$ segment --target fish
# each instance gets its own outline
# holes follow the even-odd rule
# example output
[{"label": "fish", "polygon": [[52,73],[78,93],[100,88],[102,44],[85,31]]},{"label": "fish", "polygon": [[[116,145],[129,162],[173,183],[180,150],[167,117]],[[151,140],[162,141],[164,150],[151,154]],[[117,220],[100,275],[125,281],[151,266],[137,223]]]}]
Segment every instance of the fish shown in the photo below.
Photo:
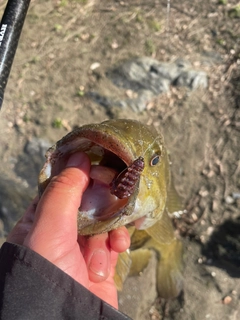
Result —
[{"label": "fish", "polygon": [[88,236],[108,232],[121,226],[127,226],[131,239],[130,251],[119,254],[114,281],[119,291],[122,289],[123,284],[128,275],[135,275],[140,273],[147,265],[151,255],[155,251],[159,260],[157,270],[157,285],[160,296],[167,299],[175,297],[181,292],[183,285],[183,249],[182,242],[176,237],[170,216],[176,208],[180,208],[180,201],[173,184],[169,158],[163,137],[153,126],[149,126],[138,121],[127,119],[112,119],[100,123],[83,125],[69,133],[56,143],[46,152],[46,161],[39,175],[38,187],[40,197],[53,177],[59,174],[65,166],[70,156],[74,153],[81,151],[86,153],[91,160],[90,183],[83,195],[81,204],[79,208],[77,222],[79,235]]}]

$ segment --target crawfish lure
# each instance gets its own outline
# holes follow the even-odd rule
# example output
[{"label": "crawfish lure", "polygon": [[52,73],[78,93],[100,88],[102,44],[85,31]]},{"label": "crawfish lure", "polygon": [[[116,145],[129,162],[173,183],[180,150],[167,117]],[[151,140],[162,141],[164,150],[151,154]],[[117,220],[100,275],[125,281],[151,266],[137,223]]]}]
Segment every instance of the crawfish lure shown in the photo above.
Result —
[{"label": "crawfish lure", "polygon": [[132,164],[126,168],[119,174],[114,178],[110,185],[110,193],[116,196],[120,199],[126,198],[132,195],[135,189],[135,187],[137,183],[144,168],[144,158],[140,156],[135,160],[134,160]]}]

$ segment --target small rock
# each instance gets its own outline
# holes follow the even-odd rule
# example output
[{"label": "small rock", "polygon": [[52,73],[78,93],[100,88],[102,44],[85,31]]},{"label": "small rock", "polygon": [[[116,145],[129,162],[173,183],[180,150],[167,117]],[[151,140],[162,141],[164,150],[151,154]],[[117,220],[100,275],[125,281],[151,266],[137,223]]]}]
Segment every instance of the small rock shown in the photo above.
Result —
[{"label": "small rock", "polygon": [[234,198],[230,196],[228,196],[225,198],[225,202],[228,204],[233,204],[234,202]]},{"label": "small rock", "polygon": [[235,200],[240,199],[240,193],[234,192],[232,194],[233,199]]},{"label": "small rock", "polygon": [[94,70],[100,67],[100,63],[99,62],[95,62],[91,64],[90,69],[93,70]]},{"label": "small rock", "polygon": [[214,229],[215,228],[211,226],[207,228],[207,235],[209,235],[209,236],[213,233]]},{"label": "small rock", "polygon": [[232,300],[231,296],[228,296],[224,297],[222,301],[224,305],[225,304],[230,304]]}]

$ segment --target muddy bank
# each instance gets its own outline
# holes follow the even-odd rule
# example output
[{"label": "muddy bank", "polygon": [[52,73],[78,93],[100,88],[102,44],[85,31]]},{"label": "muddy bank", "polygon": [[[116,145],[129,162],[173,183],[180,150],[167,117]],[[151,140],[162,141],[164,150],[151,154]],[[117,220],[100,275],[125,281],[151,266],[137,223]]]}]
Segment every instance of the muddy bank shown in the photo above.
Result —
[{"label": "muddy bank", "polygon": [[[180,4],[172,3],[169,18],[166,13],[166,1],[128,1],[46,1],[42,3],[32,0],[8,84],[0,117],[0,133],[1,181],[9,181],[1,187],[1,240],[4,238],[16,219],[25,209],[30,196],[36,192],[37,169],[42,161],[42,155],[34,159],[31,149],[27,148],[28,143],[35,139],[52,144],[76,126],[100,121],[110,118],[127,118],[136,119],[154,126],[163,133],[170,154],[176,188],[183,198],[187,213],[174,221],[175,226],[185,245],[185,282],[184,293],[179,299],[169,302],[159,300],[154,289],[154,267],[149,267],[150,296],[145,294],[143,278],[129,280],[131,289],[140,294],[133,297],[141,299],[139,307],[143,319],[229,319],[234,320],[239,318],[239,237],[236,231],[239,225],[240,183],[239,142],[240,138],[239,83],[239,19],[237,15],[237,1],[190,1],[185,1]],[[104,97],[112,97],[114,101],[125,101],[133,96],[130,88],[117,87],[106,74],[107,70],[113,68],[122,62],[141,57],[146,57],[170,64],[179,58],[189,61],[193,69],[207,73],[208,87],[192,91],[187,88],[170,85],[168,91],[150,98],[142,111],[138,114],[127,103],[124,109],[118,105],[101,105],[88,96],[86,92],[95,92]],[[137,319],[141,316],[135,313],[128,307],[133,298],[127,283],[120,298],[120,307]]]}]

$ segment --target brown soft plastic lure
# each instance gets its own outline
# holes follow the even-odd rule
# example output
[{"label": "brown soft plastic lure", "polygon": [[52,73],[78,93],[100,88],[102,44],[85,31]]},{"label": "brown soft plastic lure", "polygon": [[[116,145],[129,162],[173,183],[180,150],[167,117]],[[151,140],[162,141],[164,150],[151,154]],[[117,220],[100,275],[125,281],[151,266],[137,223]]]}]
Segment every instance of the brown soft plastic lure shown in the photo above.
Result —
[{"label": "brown soft plastic lure", "polygon": [[140,178],[140,176],[144,168],[144,158],[140,156],[140,157],[135,160],[131,165],[126,168],[118,175],[114,178],[110,185],[110,193],[116,195],[119,199],[123,199],[128,197],[132,195],[135,189],[136,185]]}]

